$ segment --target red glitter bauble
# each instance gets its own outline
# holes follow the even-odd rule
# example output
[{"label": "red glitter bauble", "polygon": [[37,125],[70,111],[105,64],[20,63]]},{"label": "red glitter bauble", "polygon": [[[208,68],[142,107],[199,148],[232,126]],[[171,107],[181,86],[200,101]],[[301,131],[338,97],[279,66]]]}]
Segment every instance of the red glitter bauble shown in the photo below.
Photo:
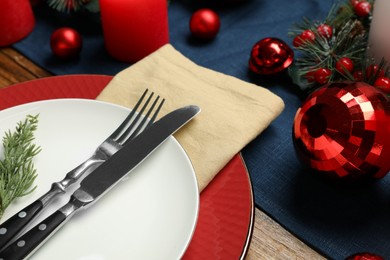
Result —
[{"label": "red glitter bauble", "polygon": [[62,59],[69,59],[74,58],[79,55],[82,48],[82,38],[80,34],[75,30],[67,27],[63,27],[53,32],[50,39],[50,44],[53,54],[58,57]]},{"label": "red glitter bauble", "polygon": [[362,180],[368,177],[381,178],[385,176],[390,169],[390,109],[389,100],[383,92],[370,85],[360,82],[346,83],[334,83],[319,89],[312,93],[298,110],[295,117],[293,127],[293,141],[297,154],[301,161],[322,175],[348,180]]},{"label": "red glitter bauble", "polygon": [[258,74],[273,74],[281,71],[285,69],[290,66],[293,61],[294,54],[290,47],[283,41],[279,39],[275,38],[266,38],[261,40],[254,45],[252,49],[250,58],[249,62],[249,66],[250,70]]},{"label": "red glitter bauble", "polygon": [[214,38],[217,34],[220,28],[220,19],[217,13],[216,14],[213,10],[206,8],[202,8],[204,9],[200,9],[194,13],[191,17],[190,22],[190,30],[193,36],[200,39],[206,40],[210,40]]}]

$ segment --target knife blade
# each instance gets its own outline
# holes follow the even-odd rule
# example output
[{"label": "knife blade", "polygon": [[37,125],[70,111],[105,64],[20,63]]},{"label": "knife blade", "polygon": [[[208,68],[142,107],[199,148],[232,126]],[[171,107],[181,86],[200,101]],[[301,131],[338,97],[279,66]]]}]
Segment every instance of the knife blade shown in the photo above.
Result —
[{"label": "knife blade", "polygon": [[196,106],[187,106],[176,110],[168,114],[156,122],[123,147],[123,148],[81,181],[80,186],[72,195],[68,203],[56,211],[25,234],[0,252],[0,259],[4,260],[13,259],[11,260],[23,259],[34,252],[56,231],[69,219],[78,211],[94,203],[114,186],[145,159],[169,137],[189,121],[200,112],[200,108]]}]

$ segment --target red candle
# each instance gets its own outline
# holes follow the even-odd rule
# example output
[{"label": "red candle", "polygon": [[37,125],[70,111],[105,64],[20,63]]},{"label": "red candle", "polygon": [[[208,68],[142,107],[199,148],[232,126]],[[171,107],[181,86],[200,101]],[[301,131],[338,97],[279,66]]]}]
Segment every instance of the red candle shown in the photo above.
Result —
[{"label": "red candle", "polygon": [[28,35],[33,29],[35,24],[35,20],[29,0],[0,0],[0,46],[5,46],[10,45],[22,39]]},{"label": "red candle", "polygon": [[100,0],[100,8],[105,46],[109,54],[116,59],[127,62],[135,62],[139,60],[153,52],[163,45],[169,42],[168,18],[167,7],[167,0]]}]

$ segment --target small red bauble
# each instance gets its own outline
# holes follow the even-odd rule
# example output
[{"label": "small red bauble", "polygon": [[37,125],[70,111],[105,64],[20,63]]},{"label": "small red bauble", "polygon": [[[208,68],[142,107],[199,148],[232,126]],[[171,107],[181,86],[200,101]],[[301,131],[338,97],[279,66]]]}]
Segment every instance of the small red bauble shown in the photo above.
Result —
[{"label": "small red bauble", "polygon": [[362,180],[369,177],[380,178],[384,177],[390,169],[390,135],[390,101],[385,94],[374,87],[362,82],[344,83],[330,84],[317,90],[310,95],[298,110],[295,117],[293,127],[293,141],[295,149],[300,160],[321,175],[343,180]]},{"label": "small red bauble", "polygon": [[384,260],[384,258],[378,255],[370,253],[365,252],[363,253],[358,253],[348,257],[346,260]]},{"label": "small red bauble", "polygon": [[321,68],[316,71],[315,70],[314,77],[315,81],[320,84],[323,85],[327,83],[328,83],[330,77],[332,73],[330,69],[325,68]]},{"label": "small red bauble", "polygon": [[365,17],[370,14],[371,8],[371,4],[369,2],[365,1],[363,1],[356,3],[354,6],[354,10],[357,16],[364,17]]},{"label": "small red bauble", "polygon": [[78,56],[82,48],[82,38],[80,34],[75,30],[67,27],[63,27],[53,32],[50,39],[50,44],[53,54],[58,57],[62,59],[70,59]]},{"label": "small red bauble", "polygon": [[386,77],[380,77],[375,81],[374,86],[378,88],[387,94],[390,94],[390,78]]},{"label": "small red bauble", "polygon": [[312,31],[308,29],[304,31],[300,34],[301,35],[296,36],[293,41],[293,46],[298,47],[299,47],[305,44],[314,42],[315,40],[315,33]]},{"label": "small red bauble", "polygon": [[327,39],[330,39],[331,38],[333,34],[333,30],[332,27],[326,24],[322,24],[318,26],[317,29],[318,34],[322,36]]},{"label": "small red bauble", "polygon": [[343,74],[347,74],[348,71],[349,73],[353,71],[354,65],[351,59],[347,58],[348,57],[344,57],[340,59],[336,62],[336,69],[339,73]]},{"label": "small red bauble", "polygon": [[293,61],[294,54],[291,48],[283,41],[279,39],[275,38],[265,38],[256,43],[253,47],[251,52],[251,56],[249,62],[249,66],[250,70],[256,73],[261,74],[273,74],[281,71],[285,69],[290,66]]},{"label": "small red bauble", "polygon": [[219,32],[220,26],[220,19],[217,13],[210,9],[204,8],[205,9],[200,9],[194,13],[191,17],[190,22],[190,30],[193,36],[200,39],[206,40],[210,40],[214,38],[217,34]]}]

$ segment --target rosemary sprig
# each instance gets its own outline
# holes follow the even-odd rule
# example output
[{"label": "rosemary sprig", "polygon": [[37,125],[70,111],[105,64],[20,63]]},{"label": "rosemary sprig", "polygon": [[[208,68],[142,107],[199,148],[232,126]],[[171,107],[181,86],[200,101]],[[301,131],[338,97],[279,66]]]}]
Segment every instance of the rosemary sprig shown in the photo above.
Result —
[{"label": "rosemary sprig", "polygon": [[28,115],[25,120],[18,123],[14,132],[8,130],[3,138],[4,157],[0,161],[0,218],[1,218],[5,210],[11,203],[15,199],[26,195],[35,190],[36,186],[32,187],[35,179],[37,175],[34,167],[33,158],[41,151],[40,147],[33,144],[34,136],[34,132],[37,128],[39,114],[34,116]]}]

